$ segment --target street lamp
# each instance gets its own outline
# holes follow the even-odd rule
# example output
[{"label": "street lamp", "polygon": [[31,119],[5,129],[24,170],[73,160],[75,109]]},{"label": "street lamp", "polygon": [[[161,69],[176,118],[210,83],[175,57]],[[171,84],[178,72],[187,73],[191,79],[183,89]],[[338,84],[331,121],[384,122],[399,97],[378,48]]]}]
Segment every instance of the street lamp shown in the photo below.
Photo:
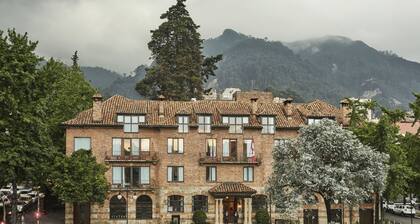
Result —
[{"label": "street lamp", "polygon": [[3,206],[3,219],[2,223],[5,224],[6,222],[6,206],[5,202],[7,198],[7,196],[5,195],[1,197]]},{"label": "street lamp", "polygon": [[[128,224],[128,218],[129,220],[128,215],[129,215],[128,212],[128,186],[125,187],[126,195],[126,199],[125,197],[126,205],[126,223]],[[120,201],[123,197],[120,191],[119,194],[118,193],[117,197]]]},{"label": "street lamp", "polygon": [[37,212],[35,213],[35,217],[37,221],[37,224],[41,223],[40,222],[41,215],[40,206],[40,198],[44,198],[46,196],[42,193],[40,193],[38,194],[37,205]]}]

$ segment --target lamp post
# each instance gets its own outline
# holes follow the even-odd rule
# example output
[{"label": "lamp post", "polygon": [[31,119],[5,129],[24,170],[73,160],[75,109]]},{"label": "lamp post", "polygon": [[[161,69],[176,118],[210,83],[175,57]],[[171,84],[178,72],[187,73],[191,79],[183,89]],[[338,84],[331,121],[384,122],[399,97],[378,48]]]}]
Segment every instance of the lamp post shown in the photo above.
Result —
[{"label": "lamp post", "polygon": [[[125,197],[126,203],[126,224],[128,224],[129,220],[129,219],[128,215],[129,217],[128,206],[129,205],[128,201],[129,197],[128,199],[128,186],[125,187],[126,195],[126,199]],[[117,197],[120,201],[122,199],[122,195],[121,192],[120,192]]]},{"label": "lamp post", "polygon": [[40,199],[45,197],[46,196],[42,193],[40,193],[38,194],[37,203],[37,211],[35,215],[36,216],[37,224],[40,224],[41,211],[40,210]]}]

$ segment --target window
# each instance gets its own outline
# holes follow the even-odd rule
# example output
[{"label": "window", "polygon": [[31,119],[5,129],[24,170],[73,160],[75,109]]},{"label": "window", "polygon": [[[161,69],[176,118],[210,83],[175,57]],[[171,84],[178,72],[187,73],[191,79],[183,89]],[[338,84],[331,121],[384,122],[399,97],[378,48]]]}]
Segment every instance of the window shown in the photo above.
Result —
[{"label": "window", "polygon": [[207,212],[208,210],[208,197],[204,195],[196,195],[194,196],[193,197],[193,201],[192,210],[193,212],[198,211],[202,211]]},{"label": "window", "polygon": [[216,157],[216,139],[207,139],[206,142],[206,156],[211,157]]},{"label": "window", "polygon": [[246,158],[250,158],[255,156],[254,145],[254,143],[252,139],[245,139],[244,142],[243,146],[244,152],[245,159]]},{"label": "window", "polygon": [[145,121],[145,116],[143,115],[117,115],[117,122],[119,123],[123,123],[124,125],[123,130],[124,128],[124,132],[138,132],[138,124],[140,123],[144,123]]},{"label": "window", "polygon": [[145,185],[150,184],[150,169],[147,165],[143,167],[112,167],[112,183],[113,187],[124,187],[131,186],[135,188],[136,187],[140,187],[141,185]]},{"label": "window", "polygon": [[199,115],[198,118],[198,132],[201,133],[210,133],[211,131],[211,120],[210,116],[206,115],[207,116],[201,115]]},{"label": "window", "polygon": [[177,195],[172,195],[168,197],[168,201],[167,204],[168,208],[168,212],[183,212],[184,210],[184,201],[183,196]]},{"label": "window", "polygon": [[317,224],[319,223],[318,218],[318,209],[304,209],[303,214],[304,212],[304,218],[303,216],[304,222],[304,224]]},{"label": "window", "polygon": [[216,174],[217,176],[216,167],[214,166],[210,166],[206,167],[206,180],[209,182],[215,182],[216,180]]},{"label": "window", "polygon": [[262,117],[261,117],[262,131],[263,134],[274,134],[275,132],[275,130],[274,117],[270,117],[264,116]]},{"label": "window", "polygon": [[224,116],[222,119],[223,124],[228,124],[229,126],[229,133],[242,133],[243,131],[243,126],[244,124],[248,124],[249,120],[248,117],[242,116],[237,117],[235,116]]},{"label": "window", "polygon": [[252,210],[256,211],[261,210],[266,210],[267,208],[267,197],[266,195],[258,194],[260,195],[256,195],[252,196]]},{"label": "window", "polygon": [[223,157],[236,157],[237,155],[237,143],[236,139],[223,139],[223,151],[222,153]]},{"label": "window", "polygon": [[184,180],[183,175],[184,177],[184,167],[178,166],[168,166],[167,171],[167,181],[170,182],[183,182]]},{"label": "window", "polygon": [[110,200],[110,206],[109,204],[110,214],[110,219],[125,219],[127,218],[126,207],[126,200],[121,194],[120,197],[121,197],[119,200],[118,196],[119,197],[118,195],[114,195]]},{"label": "window", "polygon": [[321,122],[322,118],[308,118],[307,122],[308,120],[308,125],[319,124]]},{"label": "window", "polygon": [[88,137],[75,137],[74,140],[74,151],[77,151],[81,149],[90,150],[91,148],[91,139]]},{"label": "window", "polygon": [[136,201],[136,219],[144,220],[148,219],[152,219],[152,200],[149,196],[145,195],[142,195],[138,197]]},{"label": "window", "polygon": [[243,177],[244,181],[248,182],[252,182],[254,180],[253,173],[254,170],[253,167],[244,167]]},{"label": "window", "polygon": [[187,116],[179,116],[177,117],[178,123],[178,132],[181,133],[188,133],[189,128],[188,124],[189,126],[189,117]]},{"label": "window", "polygon": [[168,138],[168,142],[167,147],[168,153],[183,153],[183,139],[181,138]]},{"label": "window", "polygon": [[150,140],[151,139],[139,139],[137,138],[133,139],[129,139],[113,138],[113,142],[112,153],[113,156],[119,156],[123,155],[126,156],[139,156],[141,151],[142,152],[149,152]]},{"label": "window", "polygon": [[285,147],[285,144],[290,140],[286,139],[275,139],[274,141],[274,145],[275,149],[277,147],[283,147],[281,148]]}]

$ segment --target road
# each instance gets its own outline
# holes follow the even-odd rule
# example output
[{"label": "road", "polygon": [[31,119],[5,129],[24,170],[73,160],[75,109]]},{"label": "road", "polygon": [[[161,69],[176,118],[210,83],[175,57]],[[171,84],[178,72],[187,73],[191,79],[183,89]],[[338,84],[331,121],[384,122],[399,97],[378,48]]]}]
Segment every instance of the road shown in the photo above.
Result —
[{"label": "road", "polygon": [[[384,218],[390,220],[390,221],[394,221],[401,224],[410,224],[411,222],[411,218],[406,216],[402,216],[389,213],[385,213],[384,216]],[[413,218],[413,224],[420,224],[420,218]]]},{"label": "road", "polygon": [[[51,210],[46,214],[42,215],[40,221],[41,224],[64,224],[64,210],[60,209],[54,209],[56,210]],[[24,223],[27,224],[36,224],[36,220],[35,218],[34,211],[32,211],[25,214]]]}]

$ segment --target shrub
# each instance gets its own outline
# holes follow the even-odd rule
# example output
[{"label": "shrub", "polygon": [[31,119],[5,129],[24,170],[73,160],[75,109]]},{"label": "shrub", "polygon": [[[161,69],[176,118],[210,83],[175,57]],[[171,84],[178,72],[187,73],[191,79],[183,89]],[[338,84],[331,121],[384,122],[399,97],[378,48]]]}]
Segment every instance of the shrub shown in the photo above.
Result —
[{"label": "shrub", "polygon": [[195,224],[206,224],[206,221],[207,217],[205,212],[200,210],[199,211],[195,211],[193,215],[193,220]]},{"label": "shrub", "polygon": [[270,222],[269,214],[268,214],[267,210],[263,209],[256,211],[256,217],[255,215],[256,221],[256,223],[259,224],[269,224]]}]

